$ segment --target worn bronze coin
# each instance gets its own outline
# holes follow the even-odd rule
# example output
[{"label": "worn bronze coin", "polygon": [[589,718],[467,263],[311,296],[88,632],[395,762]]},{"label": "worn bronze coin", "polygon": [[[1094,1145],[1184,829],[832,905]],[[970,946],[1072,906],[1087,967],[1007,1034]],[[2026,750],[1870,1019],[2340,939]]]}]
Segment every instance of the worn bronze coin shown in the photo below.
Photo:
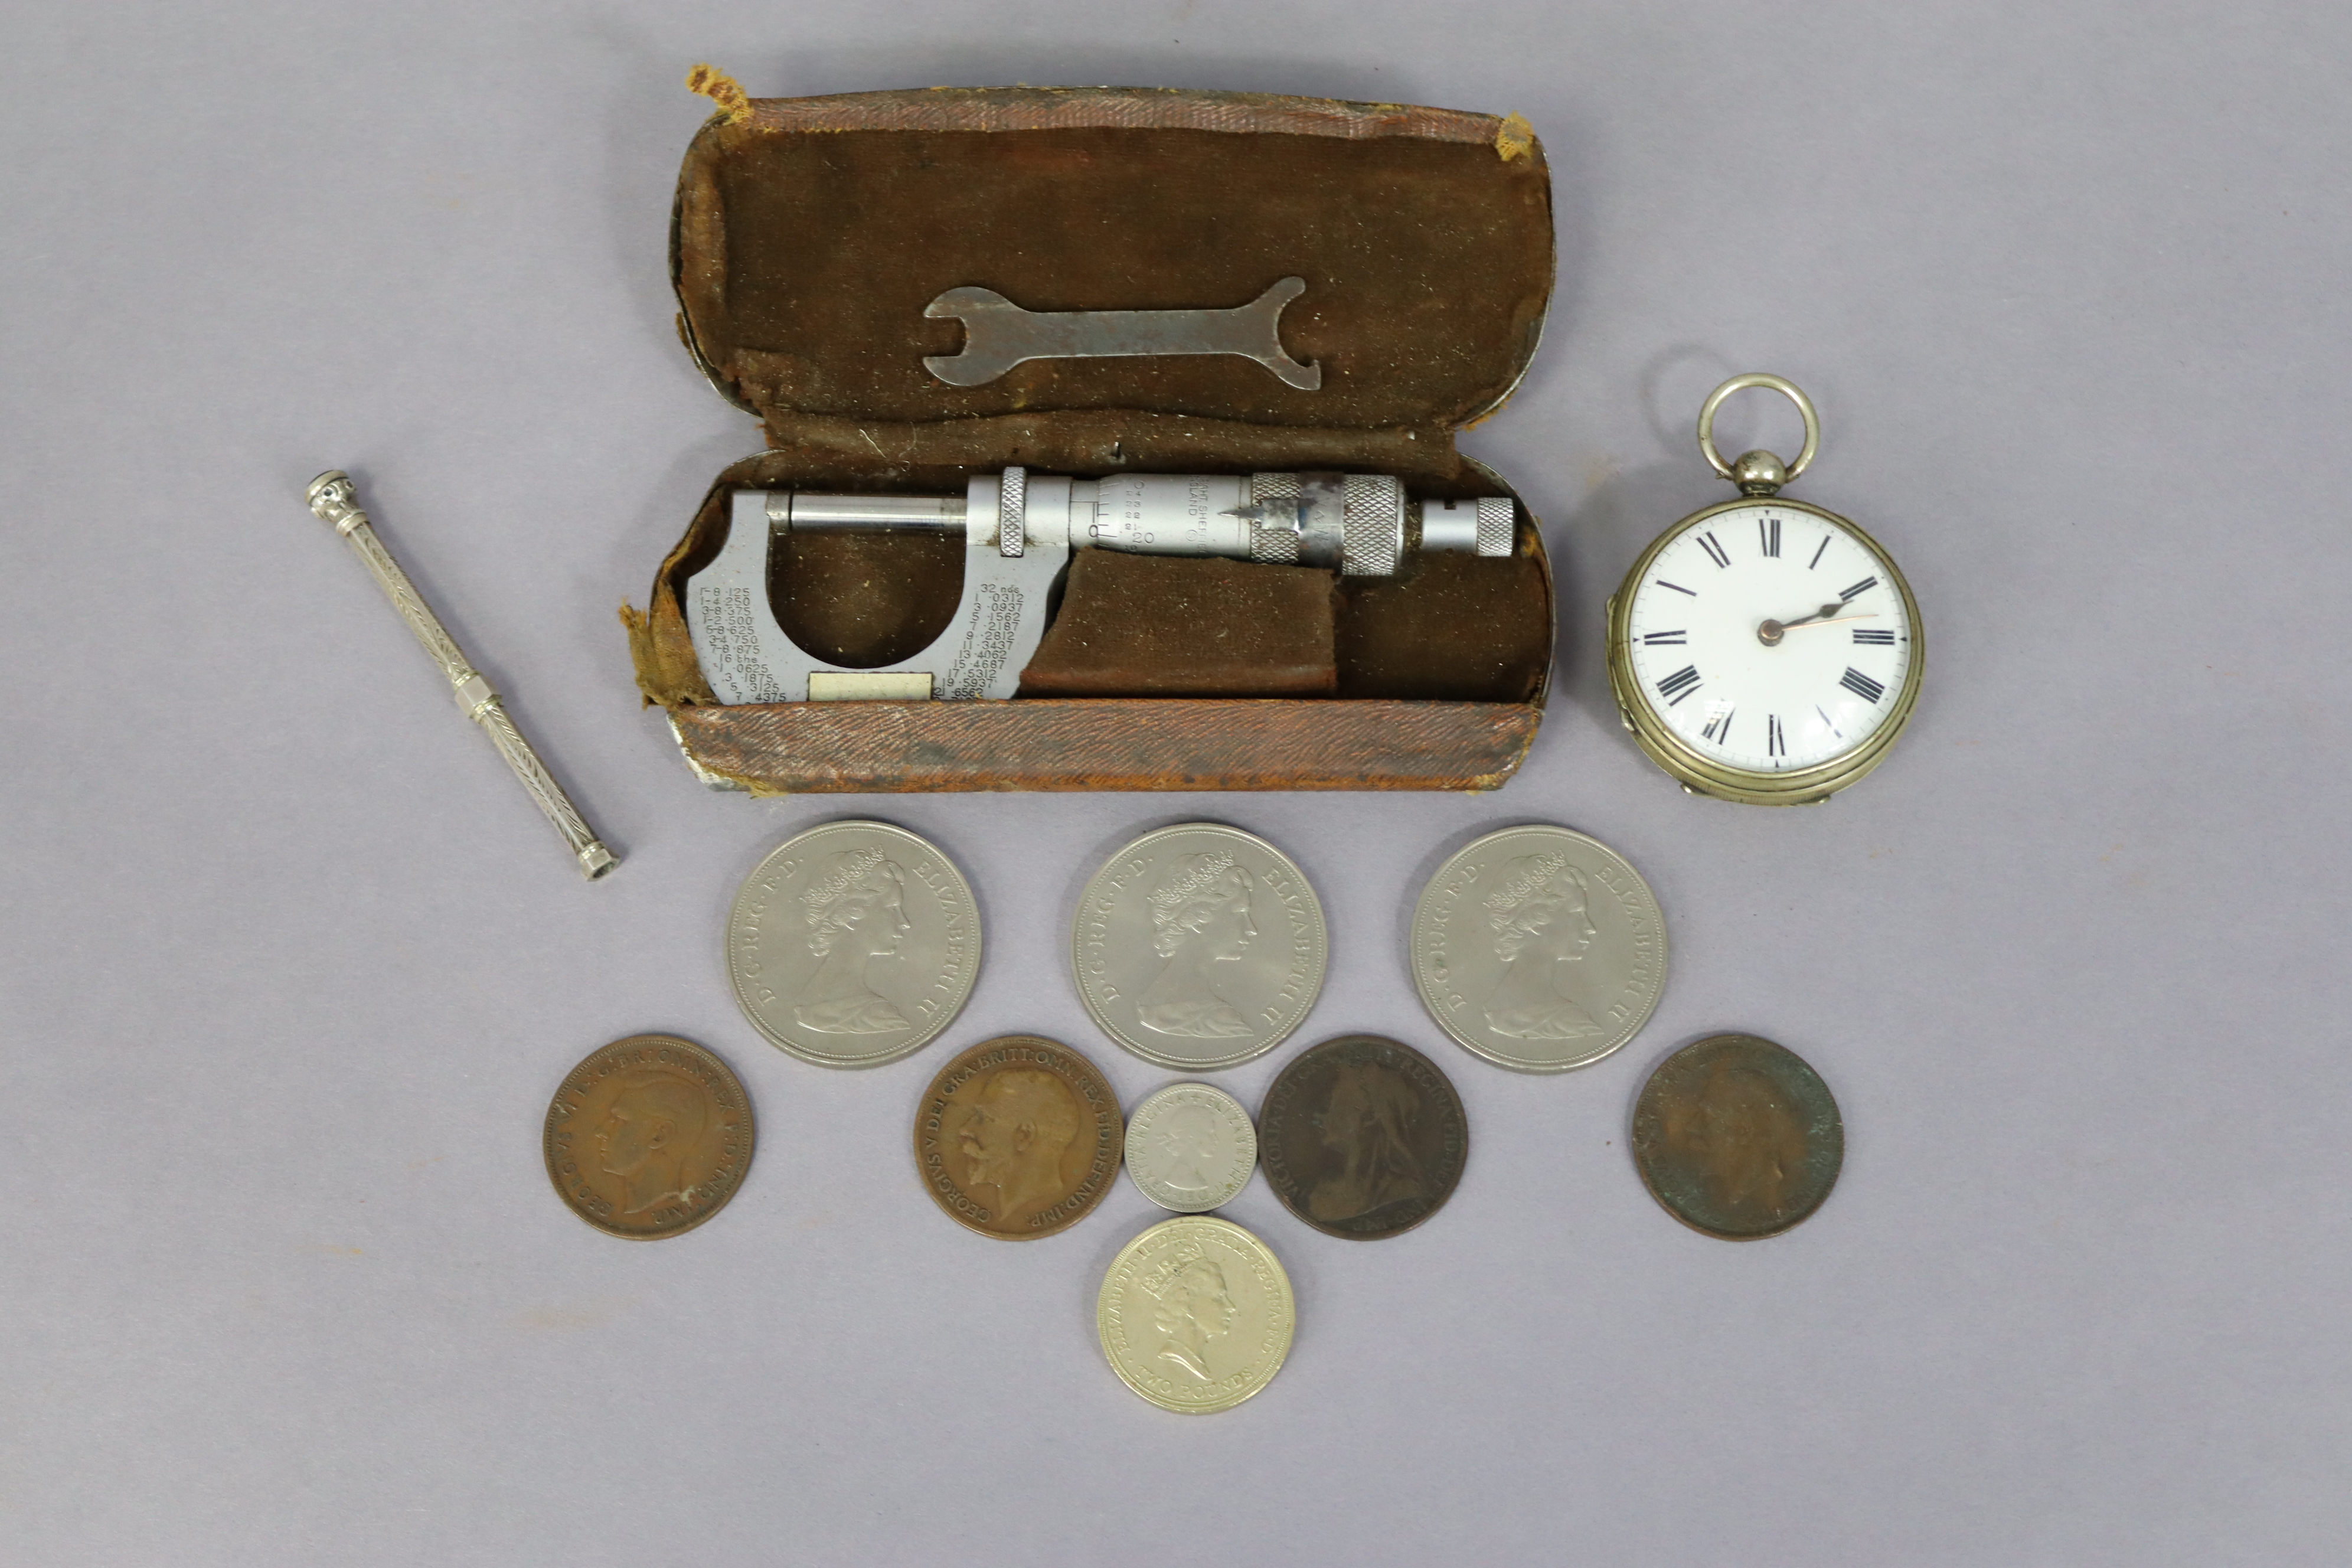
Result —
[{"label": "worn bronze coin", "polygon": [[1031,1036],[1004,1036],[982,1043],[960,1054],[935,1077],[919,1105],[913,1133],[913,1151],[925,1184],[944,1211],[969,1228],[1003,1239],[1030,1239],[1064,1230],[1091,1212],[1110,1185],[1120,1165],[1124,1127],[1116,1093],[1089,1059],[1055,1041]]},{"label": "worn bronze coin", "polygon": [[1267,1092],[1258,1121],[1259,1163],[1281,1201],[1300,1219],[1328,1235],[1360,1239],[1382,1238],[1412,1228],[1440,1208],[1456,1187],[1466,1160],[1467,1134],[1464,1109],[1448,1078],[1432,1060],[1402,1043],[1373,1035],[1339,1036],[1307,1049],[1285,1068]]},{"label": "worn bronze coin", "polygon": [[1825,1083],[1803,1059],[1771,1041],[1743,1034],[1725,1034],[1696,1041],[1671,1056],[1652,1073],[1635,1106],[1631,1143],[1639,1173],[1653,1195],[1674,1216],[1703,1234],[1731,1240],[1754,1239],[1783,1232],[1809,1217],[1828,1196],[1840,1173],[1843,1132],[1837,1105]]},{"label": "worn bronze coin", "polygon": [[622,1039],[593,1052],[567,1075],[551,1102],[544,1127],[543,1154],[550,1177],[565,1204],[588,1224],[614,1236],[643,1239],[677,1235],[702,1224],[730,1200],[742,1183],[753,1152],[755,1122],[742,1084],[722,1060],[693,1043],[670,1036],[645,1035]]}]

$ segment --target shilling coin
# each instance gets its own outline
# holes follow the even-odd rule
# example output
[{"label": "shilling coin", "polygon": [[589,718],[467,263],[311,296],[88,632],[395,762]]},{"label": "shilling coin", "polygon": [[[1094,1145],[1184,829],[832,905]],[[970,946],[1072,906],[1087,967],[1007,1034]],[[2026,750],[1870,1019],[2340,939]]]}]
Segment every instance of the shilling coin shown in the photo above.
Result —
[{"label": "shilling coin", "polygon": [[1180,1083],[1160,1089],[1142,1102],[1129,1119],[1126,1149],[1127,1173],[1147,1198],[1164,1208],[1189,1214],[1218,1208],[1244,1190],[1255,1166],[1257,1140],[1247,1111],[1231,1095],[1205,1084]]},{"label": "shilling coin", "polygon": [[722,1061],[697,1045],[671,1036],[646,1035],[625,1038],[591,1054],[568,1074],[551,1102],[543,1131],[543,1154],[551,1179],[565,1204],[583,1220],[608,1234],[631,1238],[656,1238],[692,1230],[726,1205],[743,1181],[754,1147],[754,1120],[741,1083]]},{"label": "shilling coin", "polygon": [[1423,1003],[1443,1029],[1473,1053],[1509,1068],[1557,1072],[1588,1065],[1619,1049],[1643,1027],[1661,996],[1667,947],[1662,916],[1651,889],[1623,858],[1594,839],[1559,826],[1529,826],[1487,834],[1454,855],[1433,877],[1418,899],[1411,931],[1412,973]]},{"label": "shilling coin", "polygon": [[1214,824],[1186,824],[1149,833],[1122,848],[1094,875],[1082,895],[1073,934],[1073,964],[1082,1001],[1097,1024],[1118,1043],[1149,1061],[1181,1070],[1213,1069],[1245,1061],[1273,1047],[1297,1027],[1319,993],[1328,955],[1320,902],[1298,868],[1273,846],[1251,834]]},{"label": "shilling coin", "polygon": [[773,1044],[804,1060],[830,1067],[871,1067],[898,1059],[925,1046],[953,1020],[972,991],[982,944],[973,894],[955,866],[935,845],[902,828],[872,820],[830,822],[795,836],[769,854],[745,880],[730,910],[726,938],[727,962],[737,998],[750,1021]]},{"label": "shilling coin", "polygon": [[1651,1193],[1670,1214],[1696,1230],[1723,1239],[1755,1239],[1785,1231],[1809,1217],[1831,1194],[1843,1163],[1843,1127],[1837,1105],[1825,1083],[1804,1060],[1777,1044],[1750,1035],[1725,1034],[1696,1041],[1670,1056],[1650,1077],[1635,1106],[1631,1141],[1637,1168]]},{"label": "shilling coin", "polygon": [[1003,1239],[1024,1239],[1055,1234],[1088,1215],[1110,1185],[1121,1161],[1123,1125],[1115,1092],[1090,1060],[1057,1043],[1035,1036],[1007,1036],[986,1041],[960,1054],[936,1075],[919,1105],[913,1133],[914,1153],[925,1184],[944,1211],[969,1228]]},{"label": "shilling coin", "polygon": [[1467,1157],[1466,1120],[1460,1100],[1444,1073],[1424,1055],[1399,1042],[1374,1035],[1341,1036],[1311,1047],[1284,1068],[1267,1092],[1258,1121],[1262,1162],[1270,1185],[1294,1215],[1327,1235],[1360,1239],[1381,1238],[1414,1227],[1444,1205],[1458,1183]]},{"label": "shilling coin", "polygon": [[1183,1414],[1227,1410],[1254,1395],[1276,1375],[1292,1345],[1296,1317],[1291,1286],[1279,1262],[1263,1241],[1240,1226],[1213,1216],[1187,1214],[1146,1229],[1119,1252],[1108,1271],[1097,1299],[1097,1330],[1113,1371],[1136,1393],[1157,1405]]}]

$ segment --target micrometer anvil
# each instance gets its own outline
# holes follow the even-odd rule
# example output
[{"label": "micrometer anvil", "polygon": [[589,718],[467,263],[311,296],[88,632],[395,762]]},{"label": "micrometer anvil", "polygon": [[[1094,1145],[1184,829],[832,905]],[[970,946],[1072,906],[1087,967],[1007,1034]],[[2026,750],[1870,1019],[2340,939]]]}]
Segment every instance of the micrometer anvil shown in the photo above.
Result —
[{"label": "micrometer anvil", "polygon": [[[1240,475],[1121,475],[1091,481],[1012,469],[971,477],[964,497],[884,497],[744,489],[731,493],[728,537],[717,557],[688,581],[685,596],[689,630],[702,671],[725,705],[847,698],[1010,699],[1046,629],[1049,593],[1074,548],[1088,547],[1330,568],[1356,577],[1393,575],[1405,548],[1409,521],[1418,517],[1420,548],[1504,558],[1515,552],[1515,504],[1507,498],[1411,501],[1394,476],[1316,472]],[[953,618],[939,637],[914,657],[877,668],[852,669],[807,654],[778,625],[767,596],[769,548],[778,533],[842,530],[961,530],[965,539],[962,592]]]}]

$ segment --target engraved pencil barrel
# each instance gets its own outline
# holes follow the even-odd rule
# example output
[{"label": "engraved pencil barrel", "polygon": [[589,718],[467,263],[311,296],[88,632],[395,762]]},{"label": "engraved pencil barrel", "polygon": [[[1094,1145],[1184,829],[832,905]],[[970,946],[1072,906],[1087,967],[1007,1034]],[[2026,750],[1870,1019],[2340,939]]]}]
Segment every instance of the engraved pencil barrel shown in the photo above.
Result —
[{"label": "engraved pencil barrel", "polygon": [[486,733],[548,820],[562,837],[584,875],[593,881],[617,866],[619,858],[602,843],[509,717],[498,694],[470,664],[374,531],[365,512],[358,506],[354,483],[341,470],[330,470],[312,481],[306,497],[312,510],[343,537],[446,679],[458,707]]}]

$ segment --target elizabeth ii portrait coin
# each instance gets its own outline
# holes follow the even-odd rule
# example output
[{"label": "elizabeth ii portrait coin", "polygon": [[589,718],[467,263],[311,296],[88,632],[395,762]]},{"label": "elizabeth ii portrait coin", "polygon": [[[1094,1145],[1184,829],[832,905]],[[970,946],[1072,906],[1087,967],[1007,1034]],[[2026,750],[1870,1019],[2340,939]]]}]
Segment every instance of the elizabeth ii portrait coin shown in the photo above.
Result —
[{"label": "elizabeth ii portrait coin", "polygon": [[727,921],[726,958],[735,994],[749,1021],[773,1044],[803,1060],[828,1067],[871,1067],[896,1060],[922,1047],[950,1025],[971,994],[981,962],[981,930],[973,894],[956,867],[937,847],[908,830],[875,821],[847,820],[824,824],[797,835],[769,854],[742,883]]},{"label": "elizabeth ii portrait coin", "polygon": [[755,1124],[743,1087],[727,1065],[704,1048],[674,1036],[646,1035],[625,1038],[590,1054],[567,1075],[551,1100],[543,1129],[543,1155],[550,1178],[565,1205],[590,1225],[616,1237],[646,1240],[680,1234],[705,1222],[729,1201],[740,1186],[752,1153]]},{"label": "elizabeth ii portrait coin", "polygon": [[1091,878],[1081,898],[1072,936],[1076,982],[1087,1012],[1113,1039],[1145,1060],[1180,1070],[1212,1070],[1248,1060],[1276,1046],[1302,1022],[1320,991],[1328,957],[1327,931],[1318,899],[1296,864],[1262,838],[1231,827],[1197,822],[1148,833],[1119,850]]},{"label": "elizabeth ii portrait coin", "polygon": [[1246,1110],[1228,1093],[1203,1083],[1175,1083],[1146,1098],[1129,1119],[1126,1152],[1127,1173],[1139,1190],[1154,1204],[1176,1212],[1197,1213],[1219,1208],[1244,1189],[1256,1164],[1257,1138]]},{"label": "elizabeth ii portrait coin", "polygon": [[1665,973],[1666,940],[1660,910],[1648,885],[1622,857],[1592,838],[1562,827],[1530,825],[1489,834],[1466,846],[1443,865],[1419,896],[1411,930],[1411,965],[1417,989],[1434,1020],[1465,1048],[1500,1066],[1528,1071],[1559,1071],[1590,1065],[1620,1048],[1643,1027],[1658,1002]]},{"label": "elizabeth ii portrait coin", "polygon": [[1187,1215],[1164,1221],[1140,1233],[1112,1260],[1097,1297],[1097,1327],[1102,1348],[1115,1373],[1139,1396],[1163,1408],[1183,1414],[1229,1410],[1260,1391],[1277,1373],[1292,1344],[1296,1318],[1291,1283],[1270,1248],[1248,1230],[1213,1215]]}]

